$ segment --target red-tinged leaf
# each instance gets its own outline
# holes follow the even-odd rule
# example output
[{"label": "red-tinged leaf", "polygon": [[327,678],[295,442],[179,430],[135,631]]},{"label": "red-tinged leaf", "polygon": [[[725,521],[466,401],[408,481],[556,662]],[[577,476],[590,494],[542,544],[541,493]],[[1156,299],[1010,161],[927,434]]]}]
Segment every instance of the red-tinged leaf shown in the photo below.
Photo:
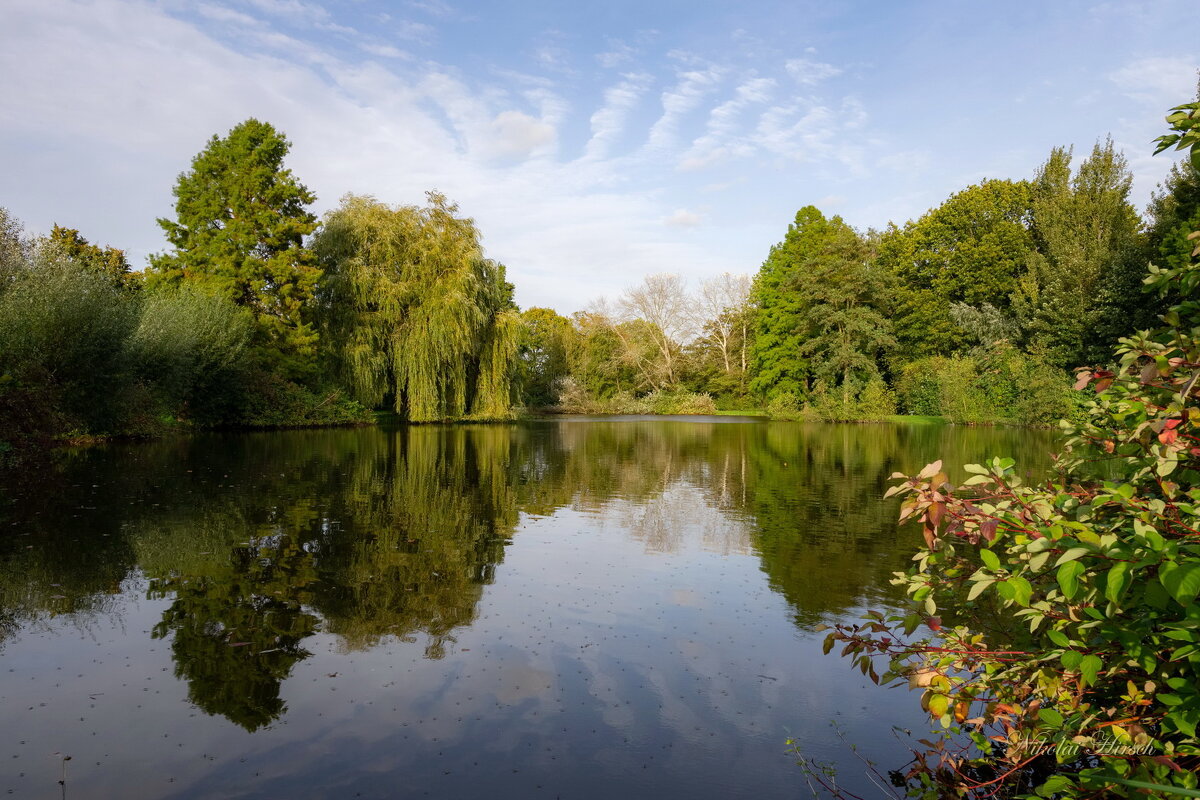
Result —
[{"label": "red-tinged leaf", "polygon": [[1158,438],[1161,443],[1167,445],[1174,444],[1178,437],[1178,431],[1172,429],[1168,429],[1159,434]]},{"label": "red-tinged leaf", "polygon": [[1078,373],[1078,378],[1073,387],[1076,390],[1080,390],[1086,387],[1090,382],[1092,378],[1092,373],[1088,370],[1083,370]]},{"label": "red-tinged leaf", "polygon": [[1152,363],[1149,363],[1142,368],[1140,375],[1140,382],[1143,384],[1149,384],[1158,377],[1159,372],[1156,364]]},{"label": "red-tinged leaf", "polygon": [[946,510],[946,504],[943,502],[937,502],[930,507],[929,515],[930,521],[935,528],[939,525],[944,517]]},{"label": "red-tinged leaf", "polygon": [[981,536],[987,541],[991,542],[995,540],[998,526],[998,521],[994,519],[988,519],[981,523],[979,527]]},{"label": "red-tinged leaf", "polygon": [[923,530],[923,536],[927,549],[931,550],[931,551],[936,549],[936,537],[935,530],[926,524]]},{"label": "red-tinged leaf", "polygon": [[1108,377],[1097,380],[1094,388],[1097,393],[1103,392],[1111,386],[1114,378]]},{"label": "red-tinged leaf", "polygon": [[1175,761],[1164,755],[1155,755],[1147,757],[1149,760],[1168,767],[1177,772],[1181,772],[1184,770]]},{"label": "red-tinged leaf", "polygon": [[927,619],[926,623],[930,630],[935,631],[940,631],[942,627],[941,617],[934,616]]},{"label": "red-tinged leaf", "polygon": [[918,475],[917,478],[923,480],[931,478],[941,471],[943,462],[940,459],[925,466]]}]

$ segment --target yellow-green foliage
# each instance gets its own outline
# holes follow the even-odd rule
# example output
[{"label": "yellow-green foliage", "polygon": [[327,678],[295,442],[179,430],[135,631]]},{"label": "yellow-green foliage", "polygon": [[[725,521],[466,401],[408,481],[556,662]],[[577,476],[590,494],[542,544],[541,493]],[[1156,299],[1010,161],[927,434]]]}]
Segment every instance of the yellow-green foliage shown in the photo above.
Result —
[{"label": "yellow-green foliage", "polygon": [[337,368],[360,401],[375,407],[389,400],[397,413],[415,422],[471,417],[496,419],[511,416],[512,365],[519,340],[520,323],[502,265],[484,257],[475,222],[457,215],[458,207],[439,194],[430,192],[428,207],[406,206],[390,207],[369,197],[347,196],[326,218],[313,246],[325,272],[320,312]]}]

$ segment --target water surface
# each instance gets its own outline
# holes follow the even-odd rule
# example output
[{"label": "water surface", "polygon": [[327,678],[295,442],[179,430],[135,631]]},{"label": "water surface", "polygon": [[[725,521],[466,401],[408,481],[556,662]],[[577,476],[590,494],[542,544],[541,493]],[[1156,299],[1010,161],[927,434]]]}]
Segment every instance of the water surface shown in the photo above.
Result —
[{"label": "water surface", "polygon": [[477,798],[705,798],[806,796],[804,778],[782,744],[791,735],[810,756],[836,763],[844,785],[869,792],[861,764],[831,726],[886,770],[903,765],[907,750],[891,729],[924,727],[914,694],[875,687],[836,656],[823,656],[816,626],[900,601],[887,579],[908,564],[919,535],[895,529],[896,503],[880,500],[893,471],[912,472],[938,456],[952,466],[1000,454],[1043,468],[1054,442],[1049,434],[1011,429],[877,425],[811,425],[711,418],[551,420],[519,424],[232,434],[78,450],[0,497],[0,792],[30,798],[420,797]]}]

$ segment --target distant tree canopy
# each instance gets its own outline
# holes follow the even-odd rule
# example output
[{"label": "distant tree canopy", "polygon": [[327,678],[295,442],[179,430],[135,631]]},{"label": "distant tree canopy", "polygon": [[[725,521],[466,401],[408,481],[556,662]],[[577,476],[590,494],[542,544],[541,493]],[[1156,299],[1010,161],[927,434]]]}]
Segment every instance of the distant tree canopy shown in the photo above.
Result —
[{"label": "distant tree canopy", "polygon": [[1034,243],[1029,228],[1032,210],[1030,185],[1025,181],[990,180],[958,192],[918,220],[888,231],[880,241],[878,261],[881,268],[897,280],[891,290],[891,307],[899,353],[906,358],[950,354],[960,347],[962,332],[951,316],[951,304],[984,305],[1006,310]]},{"label": "distant tree canopy", "polygon": [[66,228],[55,224],[48,239],[62,250],[63,254],[77,263],[105,276],[116,285],[127,285],[132,278],[131,268],[123,250],[108,246],[101,248],[81,236],[78,230]]},{"label": "distant tree canopy", "polygon": [[1147,305],[1141,301],[1141,283],[1146,271],[1146,254],[1141,234],[1141,220],[1127,198],[1133,181],[1124,156],[1116,152],[1111,139],[1097,145],[1072,177],[1070,149],[1055,148],[1034,179],[1032,195],[1034,249],[1028,254],[1027,269],[1013,297],[1013,310],[1024,327],[1028,347],[1058,367],[1070,367],[1103,360],[1118,337],[1130,332],[1137,323],[1150,323],[1150,319],[1137,320],[1138,309]]},{"label": "distant tree canopy", "polygon": [[830,419],[878,419],[899,410],[973,422],[1053,420],[1072,404],[1067,370],[1101,359],[1119,336],[1147,326],[1180,297],[1147,298],[1141,287],[1149,263],[1168,270],[1189,264],[1195,244],[1188,236],[1200,223],[1200,163],[1177,163],[1154,197],[1145,224],[1129,202],[1131,171],[1110,139],[1101,140],[1077,166],[1068,148],[1055,148],[1030,180],[986,180],[957,192],[913,221],[865,233],[811,205],[802,207],[754,276],[723,273],[691,287],[670,263],[613,299],[566,317],[546,308],[517,309],[504,267],[484,255],[478,228],[445,197],[432,192],[426,205],[388,205],[366,196],[348,196],[320,223],[308,209],[316,198],[284,164],[291,143],[270,124],[251,118],[209,141],[174,185],[175,218],[159,220],[172,249],[151,257],[145,276],[132,270],[122,249],[92,244],[75,229],[55,225],[48,237],[26,237],[17,221],[0,208],[0,418],[18,433],[5,441],[45,439],[44,431],[152,433],[165,425],[283,425],[366,422],[382,407],[410,421],[511,418],[517,406],[606,413],[694,413],[768,406],[772,413]]},{"label": "distant tree canopy", "polygon": [[562,380],[570,374],[569,355],[574,334],[571,321],[550,309],[536,307],[525,310],[521,315],[523,329],[516,363],[518,384],[521,388],[523,405],[543,408],[556,404]]},{"label": "distant tree canopy", "polygon": [[810,392],[816,379],[830,387],[840,385],[850,394],[856,384],[878,375],[877,356],[893,344],[887,321],[874,305],[881,290],[866,241],[839,217],[827,219],[816,207],[808,206],[799,211],[783,242],[773,247],[755,281],[753,296],[757,306],[757,328],[754,342],[752,390],[768,399],[785,393],[804,399]]},{"label": "distant tree canopy", "polygon": [[1161,303],[1147,299],[1141,286],[1155,250],[1166,263],[1185,263],[1191,256],[1190,227],[1200,220],[1200,181],[1192,163],[1177,166],[1152,207],[1154,218],[1149,237],[1128,198],[1132,179],[1125,159],[1108,139],[1099,142],[1073,173],[1069,148],[1055,148],[1031,181],[987,180],[956,193],[915,221],[861,236],[837,217],[828,219],[812,205],[799,210],[783,241],[773,247],[754,281],[755,335],[749,387],[760,399],[833,407],[813,393],[841,388],[840,406],[846,409],[857,387],[881,378],[898,391],[901,407],[911,413],[939,414],[964,421],[1011,419],[1045,422],[1059,417],[1068,405],[1066,370],[1102,359],[1120,336],[1149,325]]},{"label": "distant tree canopy", "polygon": [[313,246],[324,275],[317,311],[335,369],[361,401],[372,406],[386,402],[410,421],[428,421],[463,417],[499,418],[511,414],[514,360],[519,344],[520,319],[503,266],[484,257],[475,222],[457,215],[458,208],[439,193],[429,193],[429,206],[388,206],[369,197],[349,196],[326,217]]},{"label": "distant tree canopy", "polygon": [[151,258],[150,269],[154,280],[171,282],[194,281],[251,310],[256,323],[255,350],[267,366],[291,376],[304,376],[312,367],[317,337],[304,315],[320,274],[311,251],[304,246],[304,237],[316,230],[317,218],[306,209],[316,198],[282,163],[291,146],[286,137],[268,124],[250,118],[234,127],[224,138],[213,136],[204,150],[193,159],[191,170],[180,175],[175,190],[177,220],[158,220],[174,250]]},{"label": "distant tree canopy", "polygon": [[839,217],[828,221],[815,206],[806,206],[798,211],[782,242],[773,246],[755,279],[752,298],[758,310],[755,341],[751,365],[751,390],[765,398],[777,393],[805,394],[807,388],[808,362],[801,354],[806,328],[804,322],[805,298],[791,288],[811,259],[821,258],[829,243],[844,226]]}]

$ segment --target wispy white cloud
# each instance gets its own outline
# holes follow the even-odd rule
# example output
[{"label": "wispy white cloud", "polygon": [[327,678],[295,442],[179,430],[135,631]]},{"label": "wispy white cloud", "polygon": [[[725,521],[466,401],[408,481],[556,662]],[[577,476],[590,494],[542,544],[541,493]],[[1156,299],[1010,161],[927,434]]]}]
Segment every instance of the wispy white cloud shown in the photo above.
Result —
[{"label": "wispy white cloud", "polygon": [[662,221],[666,226],[687,228],[695,227],[701,224],[704,216],[696,212],[681,208],[676,210]]},{"label": "wispy white cloud", "polygon": [[645,94],[652,82],[652,76],[644,73],[625,74],[620,83],[604,91],[604,104],[591,115],[590,122],[592,135],[585,147],[585,158],[596,159],[607,156],[613,144],[625,130],[630,115],[635,106]]},{"label": "wispy white cloud", "polygon": [[789,59],[785,65],[787,72],[798,83],[804,86],[814,86],[830,78],[838,76],[842,73],[842,69],[831,64],[806,58]]},{"label": "wispy white cloud", "polygon": [[416,10],[423,12],[431,16],[444,19],[461,19],[466,16],[458,9],[443,0],[406,0],[405,5]]},{"label": "wispy white cloud", "polygon": [[597,54],[596,60],[602,67],[610,69],[619,67],[632,63],[637,50],[620,40],[609,40],[608,44],[609,50]]},{"label": "wispy white cloud", "polygon": [[510,110],[497,114],[491,123],[492,137],[489,145],[493,151],[504,157],[527,157],[536,151],[552,146],[556,138],[555,128],[543,121],[519,111]]},{"label": "wispy white cloud", "polygon": [[866,112],[861,103],[853,98],[843,98],[837,108],[822,104],[808,106],[796,105],[774,107],[767,110],[760,119],[752,140],[768,152],[791,161],[816,164],[826,169],[850,170],[854,175],[865,172],[862,147],[852,133],[866,123]]},{"label": "wispy white cloud", "polygon": [[705,97],[715,91],[725,71],[723,68],[714,65],[702,70],[690,70],[679,74],[678,84],[661,95],[663,113],[650,129],[646,146],[652,150],[662,150],[676,146],[679,127],[684,116],[698,108]]},{"label": "wispy white cloud", "polygon": [[412,59],[411,54],[392,45],[363,42],[358,45],[364,52],[384,58],[403,59]]},{"label": "wispy white cloud", "polygon": [[710,113],[704,135],[694,140],[690,148],[681,158],[680,168],[686,170],[704,168],[728,156],[744,156],[752,154],[754,147],[746,137],[737,136],[741,119],[748,108],[768,102],[777,82],[771,78],[752,77],[744,82],[735,89],[734,97],[715,107]]},{"label": "wispy white cloud", "polygon": [[[1197,86],[1197,73],[1200,63],[1196,58],[1157,56],[1138,59],[1128,63],[1109,73],[1109,79],[1119,88],[1135,99],[1160,102],[1165,98],[1176,98],[1191,99],[1195,94]],[[1168,101],[1173,105],[1179,103]]]}]

